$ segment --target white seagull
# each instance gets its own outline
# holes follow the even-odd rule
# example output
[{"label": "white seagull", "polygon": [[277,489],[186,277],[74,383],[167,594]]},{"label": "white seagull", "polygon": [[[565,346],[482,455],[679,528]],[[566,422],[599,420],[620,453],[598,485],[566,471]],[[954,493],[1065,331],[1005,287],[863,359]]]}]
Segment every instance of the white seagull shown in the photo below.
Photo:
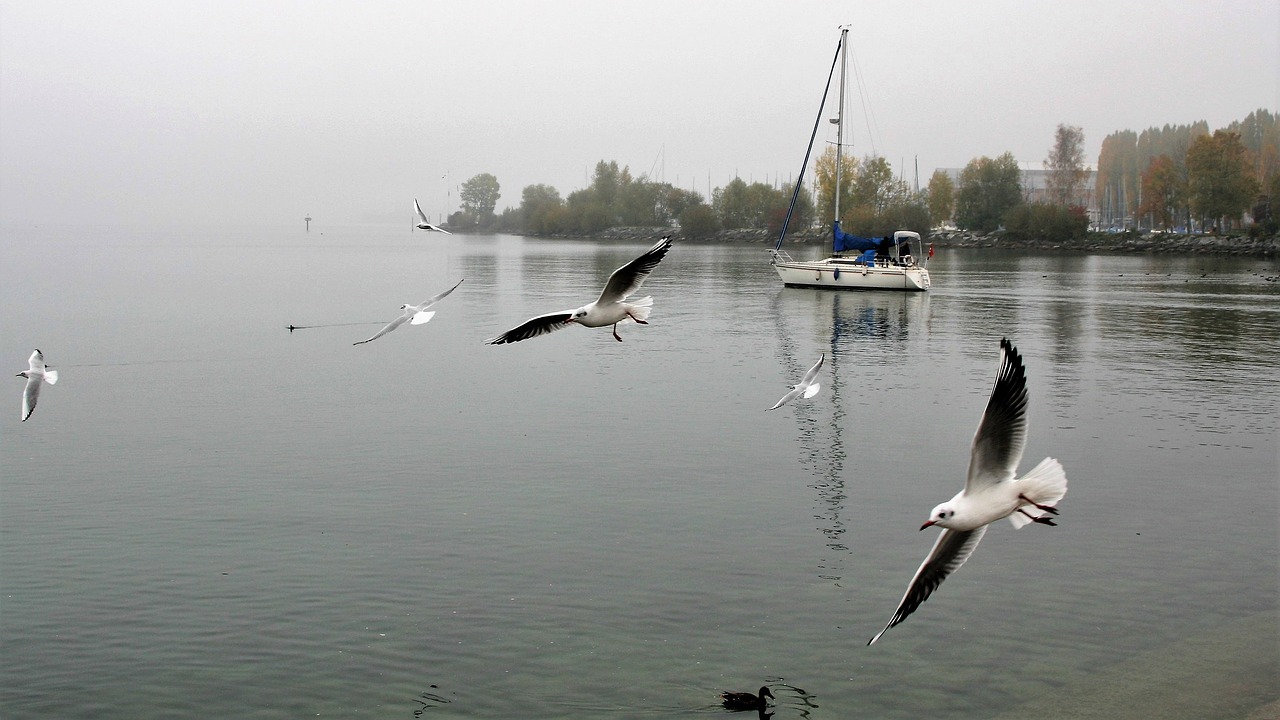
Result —
[{"label": "white seagull", "polygon": [[450,234],[452,233],[429,222],[422,210],[418,202],[415,197],[414,206],[418,219],[416,226],[419,229]]},{"label": "white seagull", "polygon": [[47,369],[42,352],[36,348],[29,359],[29,369],[15,376],[27,378],[22,404],[22,422],[26,421],[34,411],[42,385],[47,382],[49,384],[56,384],[58,377],[57,371]]},{"label": "white seagull", "polygon": [[402,315],[389,323],[368,339],[352,343],[356,345],[371,342],[394,330],[407,321],[414,325],[426,323],[435,315],[435,311],[428,311],[428,309],[454,291],[464,280],[460,280],[456,285],[418,305],[405,304],[399,307],[404,311]]},{"label": "white seagull", "polygon": [[629,303],[624,300],[638,290],[651,272],[669,251],[672,244],[669,235],[664,237],[642,255],[622,266],[613,272],[597,300],[577,309],[545,314],[530,319],[518,326],[486,341],[487,344],[503,344],[516,342],[552,332],[576,324],[591,328],[612,325],[614,339],[622,341],[615,328],[618,323],[629,319],[645,325],[654,301],[648,296]]},{"label": "white seagull", "polygon": [[1032,522],[1055,526],[1051,515],[1059,514],[1054,505],[1066,495],[1067,479],[1061,464],[1055,458],[1046,458],[1024,477],[1014,479],[1025,446],[1027,423],[1027,397],[1025,372],[1020,355],[1007,339],[1002,338],[1000,366],[990,398],[973,440],[965,488],[950,500],[935,507],[921,529],[936,525],[944,528],[929,554],[916,572],[888,625],[867,643],[873,644],[890,628],[903,621],[924,602],[935,589],[971,555],[991,523],[1007,517],[1016,529]]},{"label": "white seagull", "polygon": [[799,396],[807,399],[816,395],[820,389],[820,384],[814,380],[825,359],[825,353],[823,353],[815,365],[808,370],[799,384],[791,386],[791,391],[784,395],[770,410],[776,409],[789,402]]}]

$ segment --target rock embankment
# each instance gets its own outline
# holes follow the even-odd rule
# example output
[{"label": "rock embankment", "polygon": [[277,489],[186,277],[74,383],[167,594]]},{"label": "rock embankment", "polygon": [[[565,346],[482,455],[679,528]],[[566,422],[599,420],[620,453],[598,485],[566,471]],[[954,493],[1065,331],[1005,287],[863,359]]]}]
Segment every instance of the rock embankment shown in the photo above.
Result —
[{"label": "rock embankment", "polygon": [[1163,233],[1090,233],[1083,238],[1064,241],[1029,240],[1012,238],[1002,233],[978,234],[962,231],[946,231],[930,235],[928,239],[938,248],[995,248],[1084,253],[1116,252],[1122,253],[1205,254],[1275,257],[1280,246],[1280,237],[1250,237],[1246,235],[1182,235]]},{"label": "rock embankment", "polygon": [[[924,239],[938,248],[991,248],[1029,250],[1044,252],[1101,253],[1204,254],[1275,257],[1280,249],[1280,237],[1250,237],[1246,235],[1182,235],[1159,233],[1091,233],[1081,239],[1061,241],[1015,239],[1000,232],[981,234],[958,230],[929,233]],[[714,244],[748,244],[770,246],[776,241],[776,234],[765,229],[745,229],[723,230],[706,237],[685,237],[679,228],[631,227],[615,227],[588,235],[593,239],[632,241],[650,241],[669,233],[683,242]],[[826,245],[830,240],[829,230],[807,230],[799,233],[789,233],[785,246]],[[558,234],[551,237],[586,237],[580,235]]]}]

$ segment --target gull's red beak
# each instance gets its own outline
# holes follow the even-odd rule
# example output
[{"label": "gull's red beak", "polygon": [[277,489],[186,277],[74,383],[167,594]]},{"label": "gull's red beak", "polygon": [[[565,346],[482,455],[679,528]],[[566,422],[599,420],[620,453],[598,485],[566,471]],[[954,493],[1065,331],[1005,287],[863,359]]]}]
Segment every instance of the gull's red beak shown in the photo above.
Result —
[{"label": "gull's red beak", "polygon": [[926,521],[920,528],[921,531],[936,524],[934,521],[930,520],[931,521]]}]

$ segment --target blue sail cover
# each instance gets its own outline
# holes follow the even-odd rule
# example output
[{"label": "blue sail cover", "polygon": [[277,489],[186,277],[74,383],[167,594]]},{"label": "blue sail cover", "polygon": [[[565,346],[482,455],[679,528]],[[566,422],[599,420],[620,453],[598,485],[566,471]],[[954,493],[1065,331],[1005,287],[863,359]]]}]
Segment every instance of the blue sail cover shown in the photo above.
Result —
[{"label": "blue sail cover", "polygon": [[836,253],[847,251],[872,252],[872,258],[875,250],[883,251],[887,254],[888,250],[899,244],[898,238],[891,236],[887,236],[882,239],[860,237],[847,234],[840,227],[839,221],[834,221],[833,226],[833,248]]},{"label": "blue sail cover", "polygon": [[876,250],[881,244],[882,240],[865,238],[847,234],[840,227],[839,221],[834,221],[833,226],[833,247],[835,252]]}]

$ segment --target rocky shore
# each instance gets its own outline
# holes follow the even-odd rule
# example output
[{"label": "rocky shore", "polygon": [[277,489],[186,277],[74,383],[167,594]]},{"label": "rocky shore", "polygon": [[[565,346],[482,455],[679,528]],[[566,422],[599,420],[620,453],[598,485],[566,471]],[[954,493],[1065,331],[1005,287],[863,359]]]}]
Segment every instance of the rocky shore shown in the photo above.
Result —
[{"label": "rocky shore", "polygon": [[[1182,235],[1159,233],[1091,233],[1082,239],[1067,241],[1024,240],[1012,238],[1000,232],[981,234],[955,230],[931,233],[924,238],[938,248],[991,248],[1032,250],[1044,252],[1101,253],[1200,254],[1276,257],[1280,246],[1280,237],[1250,237],[1246,235]],[[676,238],[686,242],[705,244],[755,244],[769,246],[776,242],[776,234],[760,229],[720,231],[709,237],[684,238],[679,228],[615,227],[590,235],[594,239],[638,241],[651,240],[669,232]],[[810,230],[788,235],[786,247],[824,245],[831,241],[827,230]],[[552,237],[578,237],[569,235],[556,235]]]}]

